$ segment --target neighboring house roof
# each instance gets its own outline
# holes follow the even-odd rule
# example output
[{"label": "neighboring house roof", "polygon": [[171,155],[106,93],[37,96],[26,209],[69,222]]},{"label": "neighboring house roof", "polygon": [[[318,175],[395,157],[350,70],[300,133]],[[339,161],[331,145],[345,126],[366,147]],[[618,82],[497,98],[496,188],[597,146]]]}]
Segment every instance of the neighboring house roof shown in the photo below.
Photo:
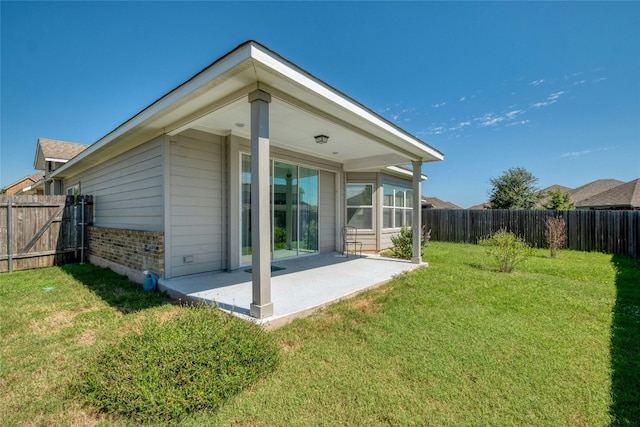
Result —
[{"label": "neighboring house roof", "polygon": [[[247,96],[262,91],[270,94],[269,113],[269,142],[276,147],[321,158],[341,165],[344,171],[377,171],[388,166],[406,165],[414,161],[428,162],[444,160],[444,155],[434,148],[255,41],[248,41],[228,53],[194,76],[159,99],[92,145],[69,162],[53,172],[52,177],[65,178],[81,172],[145,143],[155,137],[166,135],[170,138],[188,129],[193,129],[220,135],[236,135],[246,138],[250,137],[251,104]],[[320,144],[315,142],[314,135],[328,135],[328,143]]]},{"label": "neighboring house roof", "polygon": [[592,197],[598,194],[611,189],[624,183],[625,182],[613,179],[599,179],[584,185],[575,189],[570,192],[572,200],[573,200],[577,207],[581,201],[588,198]]},{"label": "neighboring house roof", "polygon": [[44,138],[39,138],[34,161],[34,168],[40,170],[45,170],[46,161],[51,161],[64,164],[90,146],[88,145]]},{"label": "neighboring house roof", "polygon": [[547,192],[554,190],[559,190],[563,192],[564,193],[570,193],[574,190],[573,189],[568,187],[556,184],[554,184],[539,191],[539,193],[544,194]]},{"label": "neighboring house roof", "polygon": [[485,202],[483,203],[469,207],[468,210],[484,210],[489,209],[491,208],[491,204],[489,202]]},{"label": "neighboring house roof", "polygon": [[640,178],[614,187],[608,190],[599,193],[591,197],[586,198],[577,203],[575,207],[582,208],[607,209],[617,208],[618,209],[640,209]]},{"label": "neighboring house roof", "polygon": [[44,171],[40,171],[32,175],[25,176],[1,189],[0,192],[2,194],[12,195],[17,194],[29,194],[35,185],[44,178]]},{"label": "neighboring house roof", "polygon": [[431,209],[462,209],[461,207],[454,204],[450,202],[443,201],[435,197],[422,197],[421,202],[422,206]]}]

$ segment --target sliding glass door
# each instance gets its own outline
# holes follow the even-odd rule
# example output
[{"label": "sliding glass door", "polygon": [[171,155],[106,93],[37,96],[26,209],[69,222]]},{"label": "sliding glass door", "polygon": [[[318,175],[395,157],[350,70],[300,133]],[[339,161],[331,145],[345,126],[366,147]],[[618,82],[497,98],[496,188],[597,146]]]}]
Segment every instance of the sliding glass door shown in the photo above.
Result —
[{"label": "sliding glass door", "polygon": [[[294,257],[318,251],[318,197],[319,175],[317,170],[281,161],[272,160],[270,185],[271,201],[270,207],[271,219],[271,237],[272,259],[278,259]],[[243,153],[241,178],[242,222],[241,238],[242,246],[242,265],[251,264],[251,183],[250,155]]]}]

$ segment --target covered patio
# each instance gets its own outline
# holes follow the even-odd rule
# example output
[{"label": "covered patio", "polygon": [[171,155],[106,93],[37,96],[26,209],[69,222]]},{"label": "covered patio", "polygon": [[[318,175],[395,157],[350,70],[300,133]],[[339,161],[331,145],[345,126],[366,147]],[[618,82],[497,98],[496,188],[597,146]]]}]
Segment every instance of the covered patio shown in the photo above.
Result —
[{"label": "covered patio", "polygon": [[402,260],[371,255],[345,257],[339,253],[328,253],[318,255],[275,262],[271,268],[271,289],[274,300],[278,301],[271,316],[260,319],[250,316],[250,306],[252,299],[252,276],[250,268],[224,272],[207,273],[159,280],[159,288],[174,297],[189,301],[198,301],[213,304],[240,317],[256,322],[269,329],[279,327],[297,318],[306,316],[332,303],[352,296],[367,289],[386,283],[395,276],[407,271],[411,271],[427,264],[417,264]]}]

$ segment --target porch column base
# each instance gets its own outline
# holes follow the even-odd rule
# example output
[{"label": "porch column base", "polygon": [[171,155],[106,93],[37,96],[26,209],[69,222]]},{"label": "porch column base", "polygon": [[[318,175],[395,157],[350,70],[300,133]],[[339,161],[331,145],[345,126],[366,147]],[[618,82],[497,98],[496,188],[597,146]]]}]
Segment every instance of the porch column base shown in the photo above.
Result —
[{"label": "porch column base", "polygon": [[268,303],[263,305],[259,305],[252,303],[250,305],[250,316],[260,319],[272,316],[274,311],[273,308],[273,302]]},{"label": "porch column base", "polygon": [[412,258],[411,262],[415,264],[422,264],[422,260],[421,257],[412,257]]}]

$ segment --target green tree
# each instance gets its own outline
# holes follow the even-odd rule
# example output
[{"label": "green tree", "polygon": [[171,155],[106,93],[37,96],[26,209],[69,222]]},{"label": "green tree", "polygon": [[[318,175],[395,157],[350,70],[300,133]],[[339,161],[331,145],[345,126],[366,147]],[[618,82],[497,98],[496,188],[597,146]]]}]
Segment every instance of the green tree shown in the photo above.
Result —
[{"label": "green tree", "polygon": [[559,189],[554,189],[546,192],[547,200],[543,205],[544,209],[555,210],[575,210],[575,205],[571,198],[570,194],[563,192]]},{"label": "green tree", "polygon": [[490,180],[492,187],[489,194],[489,199],[492,209],[533,209],[540,200],[540,196],[538,193],[537,183],[538,179],[525,169],[520,167],[515,168],[511,168],[501,176]]}]

